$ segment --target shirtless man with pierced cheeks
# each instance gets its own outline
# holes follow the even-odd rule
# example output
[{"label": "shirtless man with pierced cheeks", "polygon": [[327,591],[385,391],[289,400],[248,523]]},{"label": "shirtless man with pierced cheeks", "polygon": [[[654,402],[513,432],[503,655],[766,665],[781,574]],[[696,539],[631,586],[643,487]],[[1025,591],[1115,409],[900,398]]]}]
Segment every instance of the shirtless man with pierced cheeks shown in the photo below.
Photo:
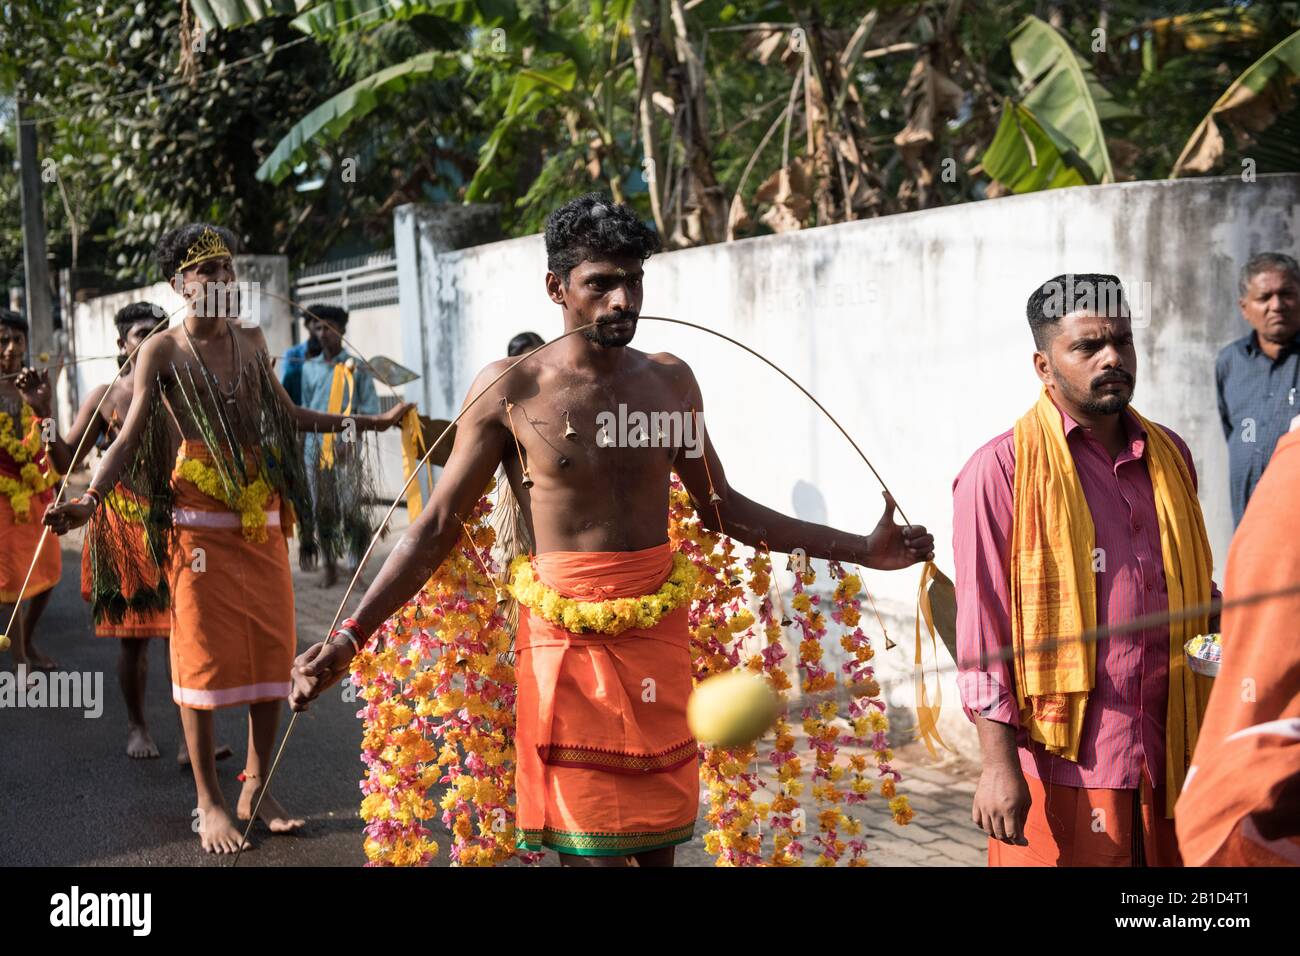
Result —
[{"label": "shirtless man with pierced cheeks", "polygon": [[[460,421],[449,461],[433,492],[431,503],[391,553],[355,612],[356,634],[339,631],[297,658],[291,706],[298,711],[344,674],[354,653],[353,639],[364,640],[420,588],[457,543],[462,523],[500,464],[504,466],[540,556],[549,552],[634,552],[666,543],[671,470],[679,473],[706,527],[719,531],[710,495],[710,474],[725,532],[752,547],[764,542],[775,553],[803,547],[808,555],[882,569],[899,569],[933,557],[933,538],[923,527],[894,525],[892,499],[874,530],[866,536],[801,521],[755,503],[730,486],[722,464],[707,435],[696,435],[705,452],[678,447],[600,447],[596,416],[625,404],[629,412],[703,414],[702,392],[689,365],[670,353],[645,353],[631,347],[643,298],[643,261],[659,247],[658,237],[629,210],[593,193],[570,202],[553,214],[547,228],[548,270],[545,277],[546,294],[561,310],[565,331],[596,324],[545,349],[496,382]],[[561,862],[572,865],[634,865],[624,856],[574,856],[561,852]],[[502,359],[485,366],[468,391],[475,396],[516,359]],[[635,855],[637,865],[671,865],[673,846]],[[505,402],[514,403],[513,421],[531,482],[525,483]],[[566,414],[578,440],[565,439]]]}]

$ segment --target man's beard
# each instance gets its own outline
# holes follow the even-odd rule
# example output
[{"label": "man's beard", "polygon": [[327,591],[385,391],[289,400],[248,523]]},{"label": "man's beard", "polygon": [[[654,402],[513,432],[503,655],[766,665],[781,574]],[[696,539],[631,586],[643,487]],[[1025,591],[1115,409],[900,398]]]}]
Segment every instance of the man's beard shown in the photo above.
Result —
[{"label": "man's beard", "polygon": [[[1130,404],[1135,380],[1134,376],[1126,372],[1116,370],[1099,376],[1091,382],[1087,396],[1077,396],[1070,393],[1071,389],[1066,389],[1067,395],[1086,413],[1092,415],[1111,415],[1119,413]],[[1100,387],[1113,382],[1119,382],[1128,385],[1128,393],[1100,393]]]},{"label": "man's beard", "polygon": [[[624,347],[632,341],[636,330],[637,314],[629,311],[618,311],[598,318],[595,326],[584,330],[582,334],[587,340],[604,348]],[[625,330],[614,330],[611,326],[620,320],[630,320]]]}]

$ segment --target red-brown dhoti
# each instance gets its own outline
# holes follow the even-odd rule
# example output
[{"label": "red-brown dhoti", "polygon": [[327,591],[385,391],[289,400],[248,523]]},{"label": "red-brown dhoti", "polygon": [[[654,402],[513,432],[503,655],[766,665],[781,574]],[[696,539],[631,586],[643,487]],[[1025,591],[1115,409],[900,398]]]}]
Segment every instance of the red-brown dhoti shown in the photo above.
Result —
[{"label": "red-brown dhoti", "polygon": [[1181,866],[1173,820],[1164,816],[1165,796],[1162,787],[1153,792],[1144,779],[1140,789],[1090,789],[1057,784],[1045,785],[1041,780],[1025,774],[1032,802],[1023,830],[1028,846],[1010,846],[990,837],[988,842],[989,866],[1068,867]]}]

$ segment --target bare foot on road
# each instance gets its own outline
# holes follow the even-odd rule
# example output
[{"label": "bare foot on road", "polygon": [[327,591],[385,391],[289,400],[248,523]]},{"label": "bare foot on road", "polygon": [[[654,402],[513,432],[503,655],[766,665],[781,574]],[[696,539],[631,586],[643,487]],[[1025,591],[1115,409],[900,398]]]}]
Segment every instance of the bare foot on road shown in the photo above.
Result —
[{"label": "bare foot on road", "polygon": [[[212,805],[198,808],[199,833],[203,849],[207,852],[222,854],[234,853],[239,850],[242,837],[241,833],[235,826],[224,806]],[[252,849],[253,845],[249,843],[244,845],[244,849]]]},{"label": "bare foot on road", "polygon": [[[271,795],[267,794],[261,803],[258,813],[259,820],[266,825],[272,833],[281,834],[296,832],[305,825],[305,820],[291,817]],[[249,820],[262,788],[260,778],[246,774],[237,807],[237,815],[240,820]]]},{"label": "bare foot on road", "polygon": [[158,758],[160,754],[156,745],[146,727],[142,725],[129,725],[128,736],[126,751],[128,756],[133,759],[143,759]]},{"label": "bare foot on road", "polygon": [[[182,738],[178,747],[177,758],[178,765],[181,770],[188,770],[191,766],[191,762],[184,739]],[[214,754],[215,760],[220,761],[229,758],[233,752],[229,745],[222,744],[218,746]]]},{"label": "bare foot on road", "polygon": [[27,663],[29,670],[51,671],[56,670],[58,666],[56,661],[41,653],[34,648],[29,646],[28,650]]}]

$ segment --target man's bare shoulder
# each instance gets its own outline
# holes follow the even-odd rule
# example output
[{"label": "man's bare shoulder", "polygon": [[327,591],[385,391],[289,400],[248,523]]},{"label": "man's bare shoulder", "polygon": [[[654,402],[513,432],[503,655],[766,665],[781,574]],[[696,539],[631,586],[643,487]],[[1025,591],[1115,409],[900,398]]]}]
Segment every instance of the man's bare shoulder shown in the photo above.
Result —
[{"label": "man's bare shoulder", "polygon": [[87,395],[82,404],[82,409],[86,408],[97,409],[106,392],[107,392],[122,380],[119,378],[111,382],[102,384],[94,387]]},{"label": "man's bare shoulder", "polygon": [[165,364],[171,361],[176,355],[182,333],[181,327],[172,328],[150,336],[141,346],[136,356],[137,363],[144,364],[160,363]]},{"label": "man's bare shoulder", "polygon": [[674,354],[669,352],[659,352],[655,353],[641,353],[647,365],[657,371],[676,384],[688,387],[695,385],[695,377],[693,371],[687,362]]},{"label": "man's bare shoulder", "polygon": [[242,343],[249,345],[256,351],[269,352],[269,348],[263,331],[260,325],[246,325],[236,321],[230,321],[230,329],[240,336]]},{"label": "man's bare shoulder", "polygon": [[483,417],[490,417],[490,410],[497,408],[500,399],[521,393],[520,385],[535,383],[537,376],[538,362],[524,362],[513,368],[519,357],[508,357],[489,362],[478,371],[465,396],[463,408],[482,394],[476,403]]}]

